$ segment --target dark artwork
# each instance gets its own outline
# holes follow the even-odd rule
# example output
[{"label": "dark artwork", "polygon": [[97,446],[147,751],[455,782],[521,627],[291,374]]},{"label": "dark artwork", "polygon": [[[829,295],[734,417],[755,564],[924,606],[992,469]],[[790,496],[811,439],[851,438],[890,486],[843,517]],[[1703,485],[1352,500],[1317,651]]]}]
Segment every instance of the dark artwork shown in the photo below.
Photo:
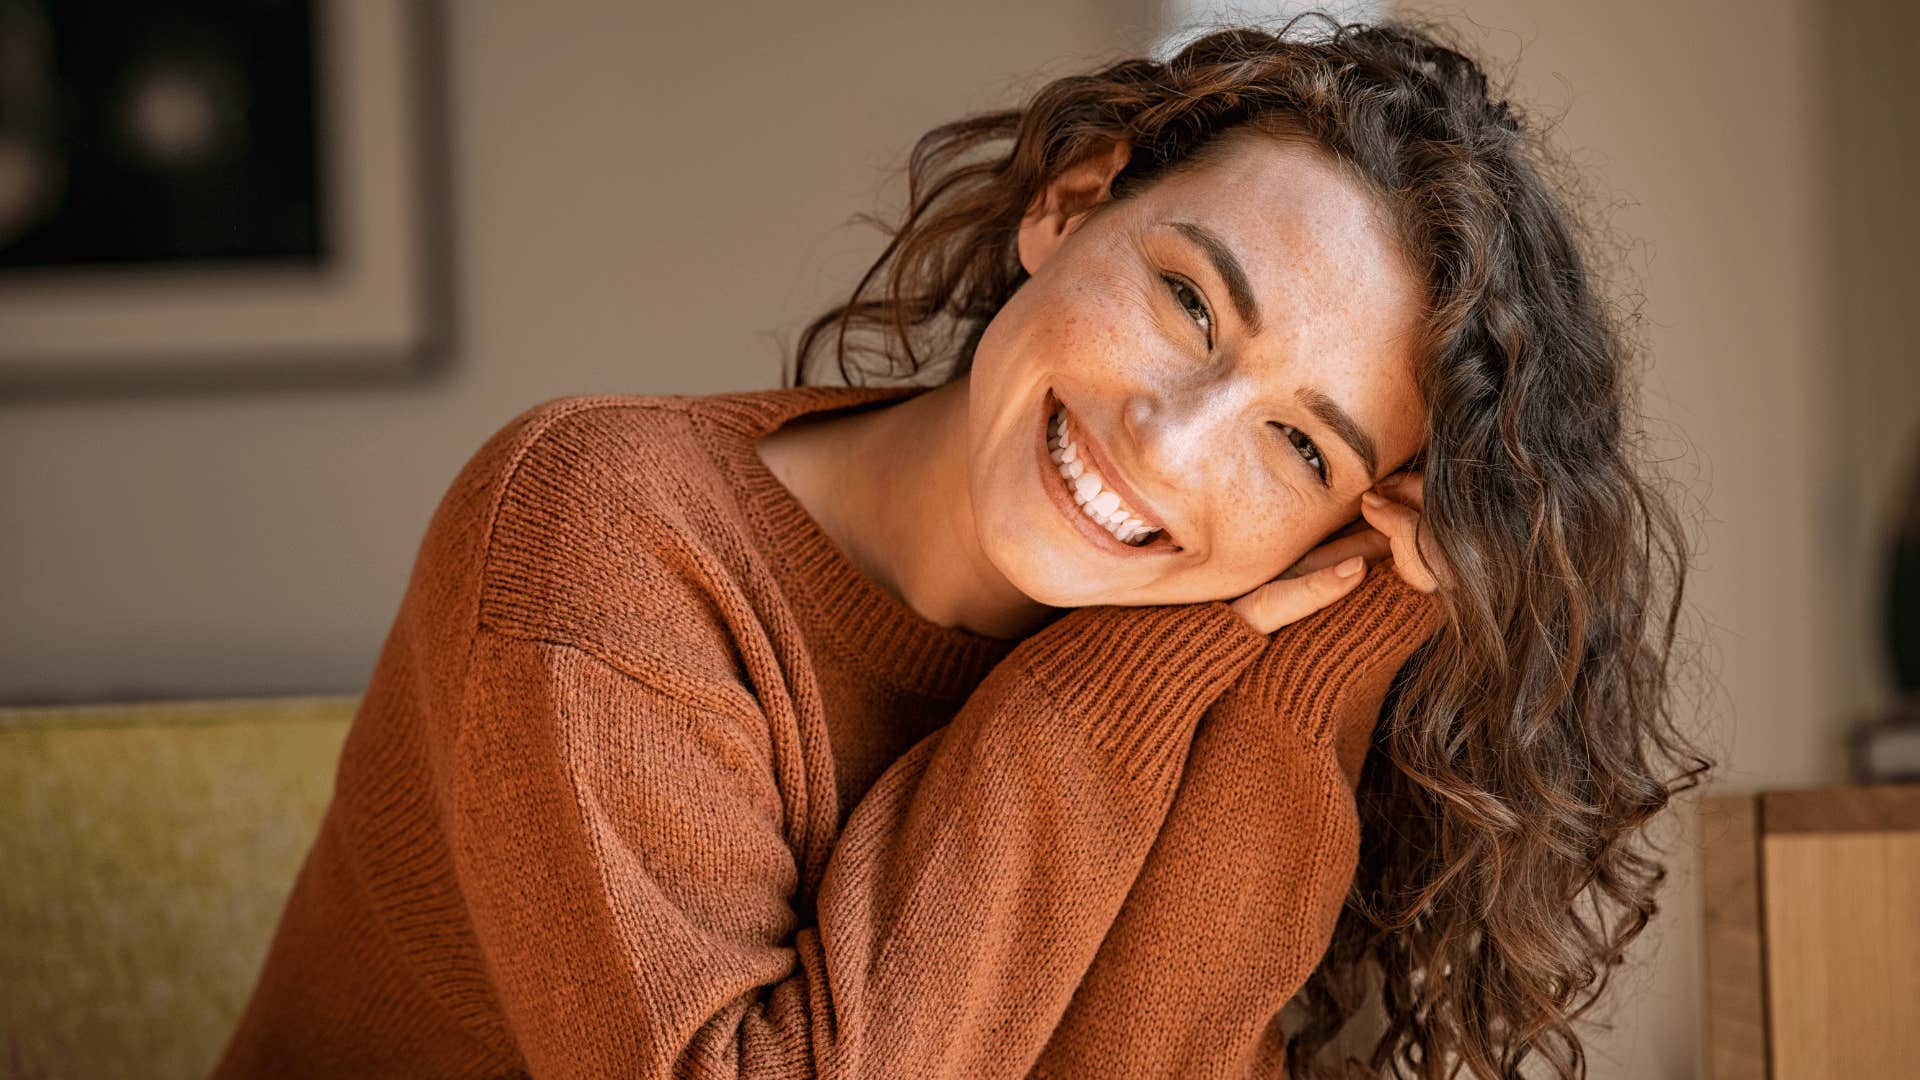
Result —
[{"label": "dark artwork", "polygon": [[318,264],[324,255],[317,132],[313,11],[309,0],[0,0],[0,272],[103,265],[204,263],[249,260]]}]

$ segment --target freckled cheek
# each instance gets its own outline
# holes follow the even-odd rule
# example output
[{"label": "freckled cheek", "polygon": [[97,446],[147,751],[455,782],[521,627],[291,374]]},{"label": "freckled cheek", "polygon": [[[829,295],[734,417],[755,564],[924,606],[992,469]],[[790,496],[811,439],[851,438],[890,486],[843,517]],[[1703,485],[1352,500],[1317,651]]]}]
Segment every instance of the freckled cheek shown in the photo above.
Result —
[{"label": "freckled cheek", "polygon": [[1088,340],[1090,324],[1083,313],[1068,309],[1047,313],[1036,326],[1031,340],[1035,348],[1032,359],[1047,366],[1076,368],[1085,363],[1083,356],[1094,352]]},{"label": "freckled cheek", "polygon": [[1129,376],[1140,372],[1143,359],[1150,354],[1144,339],[1146,331],[1136,310],[1107,298],[1097,301],[1084,297],[1076,297],[1082,302],[1063,309],[1050,323],[1046,338],[1050,353],[1086,376],[1093,377],[1104,375]]},{"label": "freckled cheek", "polygon": [[1210,563],[1217,563],[1221,570],[1257,584],[1283,571],[1313,547],[1320,535],[1330,530],[1322,526],[1320,519],[1291,490],[1270,488],[1230,493],[1215,501],[1216,513],[1211,533],[1216,540]]}]

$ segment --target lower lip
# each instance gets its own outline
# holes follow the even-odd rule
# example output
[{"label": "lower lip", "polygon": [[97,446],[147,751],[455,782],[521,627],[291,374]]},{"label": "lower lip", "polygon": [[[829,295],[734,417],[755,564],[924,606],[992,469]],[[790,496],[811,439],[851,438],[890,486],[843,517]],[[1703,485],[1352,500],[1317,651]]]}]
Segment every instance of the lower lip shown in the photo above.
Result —
[{"label": "lower lip", "polygon": [[1052,416],[1061,408],[1060,404],[1049,391],[1044,397],[1037,447],[1042,484],[1050,499],[1074,528],[1093,544],[1108,553],[1124,557],[1149,557],[1178,549],[1166,541],[1164,530],[1146,545],[1136,546],[1124,543],[1086,515],[1068,493],[1056,463],[1052,461],[1048,444],[1048,431]]}]

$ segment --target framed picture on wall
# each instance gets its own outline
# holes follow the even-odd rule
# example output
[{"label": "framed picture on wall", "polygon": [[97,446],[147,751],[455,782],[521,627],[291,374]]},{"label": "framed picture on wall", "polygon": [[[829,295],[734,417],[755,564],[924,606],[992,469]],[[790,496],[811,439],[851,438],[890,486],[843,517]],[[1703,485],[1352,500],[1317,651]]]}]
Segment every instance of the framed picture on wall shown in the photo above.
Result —
[{"label": "framed picture on wall", "polygon": [[444,352],[449,330],[439,12],[428,3],[373,0],[0,0],[0,248],[0,391],[333,377],[408,376],[430,368]]}]

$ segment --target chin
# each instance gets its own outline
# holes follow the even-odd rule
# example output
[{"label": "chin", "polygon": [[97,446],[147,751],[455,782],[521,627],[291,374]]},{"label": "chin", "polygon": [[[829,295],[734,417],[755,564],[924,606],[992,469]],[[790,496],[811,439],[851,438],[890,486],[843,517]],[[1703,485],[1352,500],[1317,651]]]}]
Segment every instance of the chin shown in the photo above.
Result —
[{"label": "chin", "polygon": [[1086,570],[1072,566],[1031,539],[996,544],[982,537],[983,549],[989,562],[1021,593],[1037,603],[1053,607],[1076,607],[1105,602],[1099,595],[1100,589],[1087,589]]}]

